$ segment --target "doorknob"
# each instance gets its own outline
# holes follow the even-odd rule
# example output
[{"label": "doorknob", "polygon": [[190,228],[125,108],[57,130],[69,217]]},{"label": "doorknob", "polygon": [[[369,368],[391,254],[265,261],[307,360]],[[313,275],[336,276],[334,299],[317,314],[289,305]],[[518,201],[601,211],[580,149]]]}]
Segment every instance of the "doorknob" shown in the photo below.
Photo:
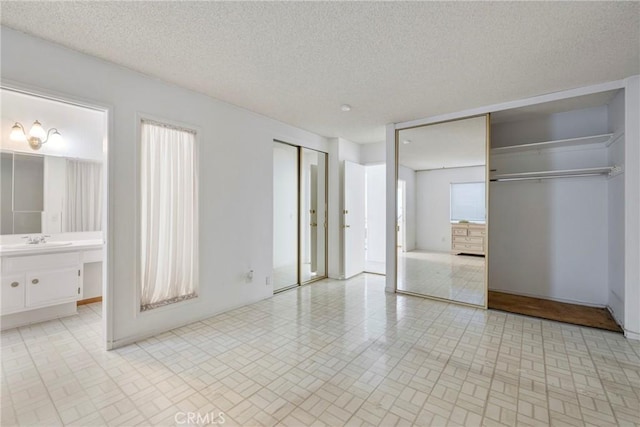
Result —
[{"label": "doorknob", "polygon": [[350,225],[344,225],[344,228],[350,228]]}]

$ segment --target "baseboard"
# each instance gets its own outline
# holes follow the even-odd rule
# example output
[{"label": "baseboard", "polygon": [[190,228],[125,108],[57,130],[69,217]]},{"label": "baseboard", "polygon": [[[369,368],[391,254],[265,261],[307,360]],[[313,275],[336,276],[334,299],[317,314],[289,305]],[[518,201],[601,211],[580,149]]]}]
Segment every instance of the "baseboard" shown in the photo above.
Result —
[{"label": "baseboard", "polygon": [[243,303],[232,306],[213,313],[204,314],[193,319],[183,321],[169,327],[162,327],[114,340],[107,341],[107,350],[112,350],[126,346],[161,334],[173,330],[178,329],[184,326],[200,322],[236,309],[260,302],[267,299],[273,298],[274,295],[268,295],[264,297],[248,303]]},{"label": "baseboard", "polygon": [[626,328],[624,331],[624,336],[628,339],[639,341],[640,341],[640,333],[627,330]]},{"label": "baseboard", "polygon": [[102,296],[97,296],[99,297],[96,297],[80,300],[76,302],[77,306],[89,304],[93,303],[102,302]]}]

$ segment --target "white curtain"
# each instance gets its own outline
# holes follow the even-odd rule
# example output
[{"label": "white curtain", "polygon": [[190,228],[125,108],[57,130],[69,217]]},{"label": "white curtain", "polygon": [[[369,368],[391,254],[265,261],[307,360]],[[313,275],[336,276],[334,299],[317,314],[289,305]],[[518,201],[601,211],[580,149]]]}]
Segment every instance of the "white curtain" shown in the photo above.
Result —
[{"label": "white curtain", "polygon": [[66,176],[65,209],[63,228],[64,232],[100,231],[102,227],[103,195],[103,178],[102,163],[68,159],[66,163]]},{"label": "white curtain", "polygon": [[146,310],[196,296],[197,286],[198,229],[198,204],[197,167],[195,137],[193,132],[154,123],[143,121],[141,131],[141,310]]}]

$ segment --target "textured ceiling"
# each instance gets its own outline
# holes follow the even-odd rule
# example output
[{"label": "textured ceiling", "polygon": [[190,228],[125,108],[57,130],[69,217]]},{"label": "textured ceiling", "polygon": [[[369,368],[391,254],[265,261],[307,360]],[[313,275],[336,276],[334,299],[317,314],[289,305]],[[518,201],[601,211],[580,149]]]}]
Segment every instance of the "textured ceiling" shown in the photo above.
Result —
[{"label": "textured ceiling", "polygon": [[[626,77],[640,72],[640,8],[637,2],[176,2],[1,2],[1,24],[38,36],[326,136],[347,138],[356,142],[383,141],[385,123],[409,120]],[[345,114],[339,110],[342,103],[351,103],[353,110]]]},{"label": "textured ceiling", "polygon": [[476,166],[486,164],[486,116],[481,116],[462,120],[458,120],[403,130],[398,133],[398,160],[400,164],[416,171],[446,168]]}]

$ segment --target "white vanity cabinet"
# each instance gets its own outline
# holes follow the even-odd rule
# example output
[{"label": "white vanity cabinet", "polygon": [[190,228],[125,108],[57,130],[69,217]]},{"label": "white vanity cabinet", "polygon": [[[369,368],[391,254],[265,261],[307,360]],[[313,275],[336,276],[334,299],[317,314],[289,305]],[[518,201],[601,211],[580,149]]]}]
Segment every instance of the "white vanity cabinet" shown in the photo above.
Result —
[{"label": "white vanity cabinet", "polygon": [[3,315],[43,307],[75,301],[82,298],[82,252],[66,252],[60,253],[2,257],[2,283],[1,306]]}]

